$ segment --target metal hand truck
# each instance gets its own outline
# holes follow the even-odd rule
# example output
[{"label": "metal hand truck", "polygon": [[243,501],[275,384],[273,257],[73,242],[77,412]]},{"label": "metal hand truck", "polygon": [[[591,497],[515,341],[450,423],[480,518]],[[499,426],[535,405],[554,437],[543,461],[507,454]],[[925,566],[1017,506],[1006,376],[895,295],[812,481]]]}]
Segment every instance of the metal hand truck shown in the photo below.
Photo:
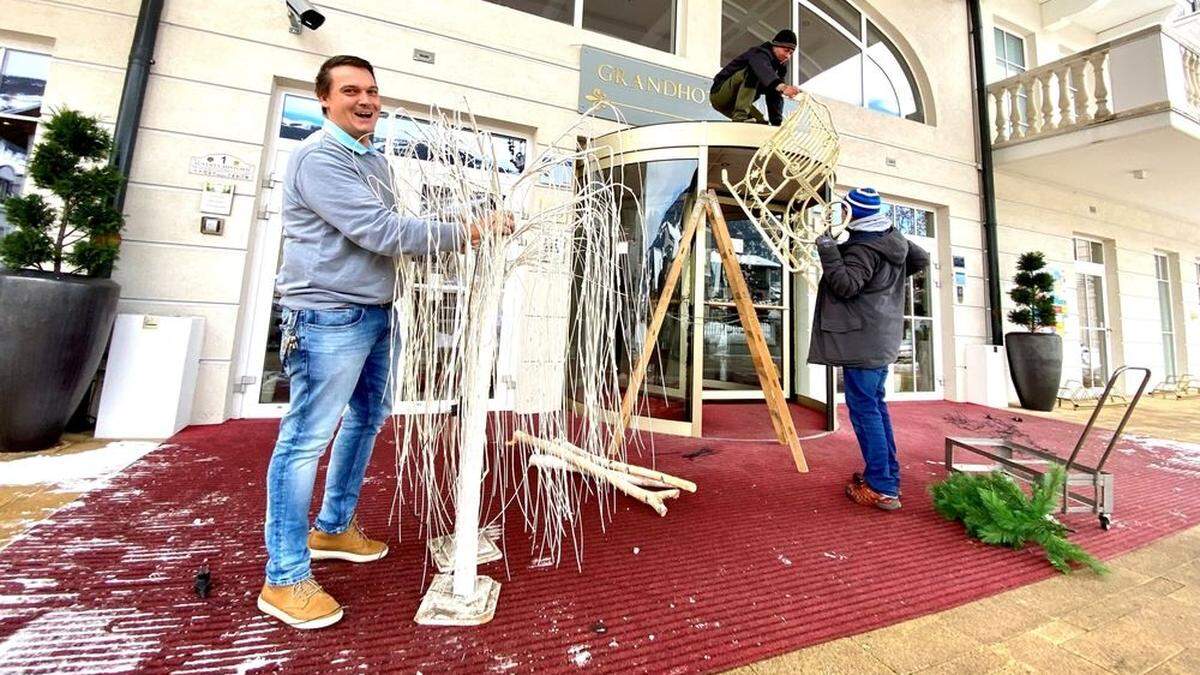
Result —
[{"label": "metal hand truck", "polygon": [[[1108,380],[1106,387],[1081,434],[1071,455],[1065,459],[1045,450],[1029,447],[1006,438],[969,438],[945,437],[945,466],[948,471],[979,473],[1001,470],[1014,477],[1030,482],[1037,481],[1054,466],[1062,466],[1067,474],[1061,502],[1061,513],[1090,512],[1098,514],[1100,526],[1107,531],[1110,527],[1113,504],[1113,475],[1103,470],[1106,462],[1145,390],[1151,374],[1147,368],[1126,366],[1117,369]],[[1129,402],[1120,422],[1094,468],[1076,461],[1121,374],[1140,370],[1142,379],[1135,395]],[[956,464],[953,457],[956,449],[964,450],[991,460],[986,464]],[[1085,493],[1089,486],[1091,495]]]}]

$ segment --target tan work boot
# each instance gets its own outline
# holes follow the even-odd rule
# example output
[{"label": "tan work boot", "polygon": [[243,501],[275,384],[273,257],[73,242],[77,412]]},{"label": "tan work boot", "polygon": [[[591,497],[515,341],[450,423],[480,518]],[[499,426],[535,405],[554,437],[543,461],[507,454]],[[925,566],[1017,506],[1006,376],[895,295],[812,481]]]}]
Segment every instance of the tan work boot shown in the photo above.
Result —
[{"label": "tan work boot", "polygon": [[300,629],[314,629],[328,626],[340,620],[343,615],[343,610],[334,598],[324,591],[318,582],[311,577],[295,584],[275,586],[265,583],[257,601],[258,608],[263,612],[293,627]]},{"label": "tan work boot", "polygon": [[312,560],[335,559],[359,563],[374,561],[385,557],[389,550],[385,543],[368,538],[362,530],[355,516],[346,530],[339,534],[329,534],[312,528],[308,536],[308,545]]}]

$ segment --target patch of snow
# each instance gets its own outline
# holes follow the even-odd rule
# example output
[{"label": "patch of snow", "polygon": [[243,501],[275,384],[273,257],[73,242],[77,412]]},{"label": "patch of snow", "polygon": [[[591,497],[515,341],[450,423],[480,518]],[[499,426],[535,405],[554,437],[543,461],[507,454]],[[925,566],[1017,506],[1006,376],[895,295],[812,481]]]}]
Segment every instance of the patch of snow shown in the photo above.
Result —
[{"label": "patch of snow", "polygon": [[96,449],[73,454],[32,456],[2,463],[3,470],[0,474],[0,485],[22,485],[53,484],[62,492],[87,492],[107,485],[111,478],[130,465],[161,446],[155,442],[135,441],[118,441]]},{"label": "patch of snow", "polygon": [[794,563],[783,554],[779,554],[777,557],[782,564],[786,566],[790,566]]},{"label": "patch of snow", "polygon": [[[75,594],[67,593],[60,593],[56,594],[16,595],[6,595],[0,594],[0,606],[11,605],[17,605],[41,603],[48,600],[57,599],[71,600],[77,597]],[[4,644],[0,643],[0,648]]]},{"label": "patch of snow", "polygon": [[[130,608],[112,609],[86,609],[65,608],[50,611],[29,622],[0,642],[0,672],[16,672],[34,663],[45,672],[63,672],[67,670],[94,672],[116,672],[137,670],[143,658],[157,652],[160,646],[157,636],[143,635],[123,631],[116,627],[128,620],[150,616]],[[61,643],[65,635],[72,641],[74,649],[63,650]]]},{"label": "patch of snow", "polygon": [[830,551],[825,551],[827,552],[823,552],[823,556],[830,559],[837,560],[843,560],[847,559],[847,555],[839,553]]},{"label": "patch of snow", "polygon": [[277,657],[271,658],[264,656],[257,656],[240,663],[236,665],[234,671],[237,675],[241,675],[271,667],[277,667],[284,663],[285,659]]},{"label": "patch of snow", "polygon": [[584,645],[572,645],[567,651],[571,661],[578,667],[584,667],[591,661],[591,654]]},{"label": "patch of snow", "polygon": [[549,556],[538,558],[532,560],[529,566],[529,569],[543,569],[553,567],[555,563],[554,558]]},{"label": "patch of snow", "polygon": [[492,665],[487,669],[491,672],[504,672],[515,669],[519,666],[518,662],[511,656],[505,656],[497,654],[492,656],[497,662]]},{"label": "patch of snow", "polygon": [[3,581],[21,584],[26,591],[50,588],[58,587],[58,581],[54,579],[44,578],[7,578]]}]

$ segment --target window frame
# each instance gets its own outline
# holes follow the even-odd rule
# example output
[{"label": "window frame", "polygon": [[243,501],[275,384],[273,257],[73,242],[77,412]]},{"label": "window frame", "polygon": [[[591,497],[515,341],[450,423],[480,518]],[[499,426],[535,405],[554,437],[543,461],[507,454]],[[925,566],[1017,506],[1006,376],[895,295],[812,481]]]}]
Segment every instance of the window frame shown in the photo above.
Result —
[{"label": "window frame", "polygon": [[546,17],[505,5],[493,0],[483,0],[484,2],[528,16],[546,20],[556,24],[570,26],[575,29],[638,46],[658,52],[677,55],[681,41],[680,34],[683,28],[682,13],[680,9],[681,0],[671,0],[672,21],[671,43],[669,49],[665,50],[592,29],[584,27],[583,23],[584,11],[584,3],[592,0],[572,0],[573,4],[572,21],[569,23]]},{"label": "window frame", "polygon": [[[1030,55],[1029,42],[1026,36],[1014,29],[1010,29],[997,24],[993,28],[993,65],[999,68],[999,62],[1003,63],[1003,72],[998,73],[999,77],[995,82],[1027,72],[1030,67]],[[1022,129],[1028,130],[1029,125],[1030,92],[1026,89],[1020,89],[1013,94],[1017,97],[1017,119],[1012,121]],[[1007,44],[1009,39],[1014,39],[1020,42],[1022,64],[1017,64],[1008,58]],[[995,39],[997,33],[1003,34],[1004,40],[999,42]],[[1004,51],[1002,57],[1001,52],[1002,46]]]},{"label": "window frame", "polygon": [[1197,300],[1200,304],[1200,258],[1198,258],[1193,260],[1194,269],[1195,275],[1195,281],[1194,285],[1196,289],[1197,293]]},{"label": "window frame", "polygon": [[[1153,254],[1155,262],[1155,275],[1157,296],[1160,312],[1160,333],[1162,341],[1164,376],[1173,377],[1178,374],[1177,362],[1179,357],[1177,340],[1175,302],[1171,265],[1172,253],[1156,249]],[[1164,317],[1162,310],[1164,303],[1167,311]]]},{"label": "window frame", "polygon": [[[26,150],[26,160],[32,155],[34,140],[37,136],[37,131],[42,119],[44,104],[44,94],[38,108],[38,115],[26,115],[0,112],[0,120],[12,120],[20,122],[33,124],[33,132],[30,145]],[[23,47],[12,47],[0,42],[0,78],[2,78],[3,70],[9,52],[17,52],[45,57],[48,61],[52,61],[53,57],[49,52]],[[9,196],[22,196],[25,192],[28,173],[24,174],[17,190]],[[7,235],[11,226],[5,221],[0,224],[0,239]],[[6,198],[5,194],[0,196],[0,201]],[[47,85],[50,79],[47,75]]]},{"label": "window frame", "polygon": [[[859,35],[856,36],[847,30],[841,21],[827,13],[810,0],[793,0],[792,28],[801,39],[799,22],[800,18],[799,7],[803,7],[814,14],[859,49],[860,63],[860,103],[856,106],[888,117],[932,126],[929,121],[928,107],[912,66],[895,45],[895,41],[884,31],[877,21],[872,21],[866,12],[849,0],[826,0],[830,2],[843,2],[859,14]],[[883,67],[868,54],[868,26],[873,27],[898,59],[906,74],[912,78],[911,85],[921,120],[910,119],[903,114],[893,115],[867,106],[867,62],[869,58],[879,70],[883,71]],[[799,87],[799,66],[791,69],[789,77],[792,84]]]},{"label": "window frame", "polygon": [[[7,46],[0,42],[0,80],[3,76],[3,68],[7,60],[8,52],[16,52],[33,55],[42,56],[50,60],[54,57],[48,52],[43,52],[32,49]],[[12,119],[24,121],[34,120],[35,122],[39,122],[41,118],[41,112],[42,105],[39,103],[39,114],[36,116],[0,112],[0,119]]]},{"label": "window frame", "polygon": [[[994,61],[1003,62],[1005,69],[1001,80],[1029,71],[1030,66],[1029,47],[1026,37],[1015,30],[1011,30],[1000,25],[993,25],[993,55]],[[1008,58],[1007,42],[1009,37],[1020,41],[1022,64],[1017,64]],[[1005,38],[1003,46],[996,42],[995,37],[997,32],[1003,34]],[[1009,69],[1018,70],[1013,74],[1008,73]],[[1002,46],[1004,47],[1002,57],[1001,50]]]}]

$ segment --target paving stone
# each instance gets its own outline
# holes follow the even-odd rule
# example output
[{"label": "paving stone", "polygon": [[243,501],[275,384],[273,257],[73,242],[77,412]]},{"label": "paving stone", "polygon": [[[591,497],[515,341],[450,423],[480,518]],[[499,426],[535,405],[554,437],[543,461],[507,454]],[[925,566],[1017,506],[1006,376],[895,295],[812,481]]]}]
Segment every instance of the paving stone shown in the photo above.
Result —
[{"label": "paving stone", "polygon": [[853,638],[870,654],[895,671],[901,673],[911,672],[938,665],[968,653],[978,646],[978,641],[962,633],[939,615],[930,615],[870,632]]},{"label": "paving stone", "polygon": [[1195,605],[1186,603],[1171,597],[1162,597],[1151,602],[1141,609],[1129,616],[1129,620],[1145,627],[1148,634],[1162,635],[1170,640],[1186,646],[1200,644],[1200,612]]},{"label": "paving stone", "polygon": [[1007,667],[1013,663],[1011,659],[994,650],[989,644],[977,648],[963,655],[941,664],[917,672],[929,675],[954,675],[962,673],[988,673]]},{"label": "paving stone", "polygon": [[1104,669],[1092,662],[1074,653],[1067,651],[1035,634],[1025,633],[992,647],[1001,656],[1009,659],[1011,663],[995,672],[1016,673],[1071,673],[1071,675],[1099,675],[1107,672]]},{"label": "paving stone", "polygon": [[1193,675],[1200,672],[1200,648],[1191,648],[1182,652],[1156,668],[1149,672],[1153,675]]},{"label": "paving stone", "polygon": [[1103,576],[1084,571],[1072,573],[1010,591],[1007,595],[1010,599],[1026,608],[1044,615],[1057,618],[1066,616],[1103,598],[1123,593],[1129,589],[1149,581],[1152,577],[1127,569],[1114,567],[1110,573]]},{"label": "paving stone", "polygon": [[754,664],[753,672],[760,675],[782,675],[786,673],[813,673],[830,674],[851,673],[873,675],[893,675],[893,671],[869,653],[851,638],[844,638],[812,647]]},{"label": "paving stone", "polygon": [[1196,545],[1193,541],[1169,537],[1149,546],[1119,557],[1111,562],[1110,567],[1130,570],[1151,577],[1163,576],[1172,570],[1190,562],[1196,558]]},{"label": "paving stone", "polygon": [[1147,582],[1130,588],[1119,594],[1113,594],[1064,616],[1063,620],[1085,630],[1091,630],[1134,612],[1155,600],[1183,588],[1183,584],[1162,577],[1158,577]]},{"label": "paving stone", "polygon": [[1135,613],[1104,625],[1077,638],[1063,642],[1062,648],[1108,670],[1118,673],[1143,673],[1159,665],[1183,651],[1187,643],[1180,643],[1146,622],[1146,607]]},{"label": "paving stone", "polygon": [[1196,586],[1200,586],[1200,560],[1195,560],[1176,567],[1163,573],[1163,577],[1172,581],[1178,582],[1184,585]]},{"label": "paving stone", "polygon": [[1032,610],[1009,598],[1007,593],[997,596],[969,603],[942,613],[942,617],[953,625],[955,629],[982,644],[997,642],[1030,630],[1046,622],[1049,618],[1044,614]]},{"label": "paving stone", "polygon": [[1195,607],[1200,607],[1200,586],[1194,585],[1188,585],[1173,593],[1167,596],[1185,604],[1191,605]]},{"label": "paving stone", "polygon": [[1076,638],[1086,632],[1084,629],[1065,621],[1055,620],[1040,626],[1031,631],[1033,634],[1053,644],[1058,645],[1068,640]]}]

